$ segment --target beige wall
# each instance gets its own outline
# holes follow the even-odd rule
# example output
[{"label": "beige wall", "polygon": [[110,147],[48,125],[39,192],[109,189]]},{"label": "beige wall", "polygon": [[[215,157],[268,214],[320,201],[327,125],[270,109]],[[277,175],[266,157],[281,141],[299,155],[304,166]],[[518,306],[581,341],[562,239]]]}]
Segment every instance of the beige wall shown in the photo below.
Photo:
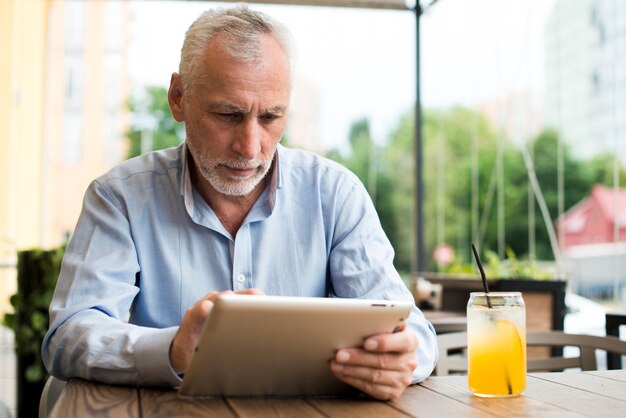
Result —
[{"label": "beige wall", "polygon": [[[106,136],[105,119],[106,109],[105,105],[106,79],[104,60],[106,55],[105,34],[105,21],[107,2],[96,0],[85,1],[84,12],[84,50],[82,54],[84,73],[81,142],[81,155],[78,161],[69,163],[63,159],[63,117],[65,105],[64,94],[65,77],[64,64],[66,27],[64,8],[68,5],[62,1],[52,1],[50,13],[50,31],[48,73],[52,81],[48,86],[49,103],[47,109],[46,141],[50,146],[46,157],[47,176],[50,180],[44,199],[46,208],[43,237],[43,243],[47,246],[55,246],[61,244],[65,233],[72,232],[81,210],[83,194],[91,181],[105,172],[125,155],[121,146],[117,158],[112,160],[107,157],[105,146]],[[127,72],[123,67],[120,76],[120,95],[125,98],[128,94],[129,86]],[[127,5],[124,1],[122,28],[126,31],[130,18]],[[125,130],[128,118],[127,114],[122,114],[119,121],[120,133]],[[121,62],[126,63],[127,36],[123,35],[122,55]]]},{"label": "beige wall", "polygon": [[[84,21],[84,46],[78,54],[82,56],[84,85],[81,101],[82,126],[80,130],[81,146],[80,158],[70,162],[63,158],[64,115],[66,107],[66,57],[67,9],[69,2],[65,0],[0,0],[0,315],[8,309],[8,296],[15,292],[15,270],[1,266],[15,262],[17,250],[34,247],[49,248],[61,244],[65,233],[72,233],[81,208],[83,194],[90,181],[107,170],[123,156],[123,139],[119,141],[119,153],[112,158],[107,152],[105,119],[107,94],[105,58],[112,51],[106,47],[106,25],[107,8],[112,4],[118,7],[115,13],[123,15],[119,30],[123,33],[121,46],[116,52],[120,59],[118,88],[123,102],[128,95],[129,85],[126,67],[127,33],[130,20],[128,3],[97,0],[86,0],[80,14]],[[116,122],[122,135],[128,120],[128,112],[122,111]]]},{"label": "beige wall", "polygon": [[[45,70],[45,48],[47,21],[47,2],[43,0],[2,0],[0,4],[0,95],[0,194],[2,203],[0,207],[0,262],[14,262],[16,249],[39,245],[42,231],[41,218],[43,103],[43,91]],[[0,268],[0,313],[8,307],[7,295],[15,291],[14,269]]]}]

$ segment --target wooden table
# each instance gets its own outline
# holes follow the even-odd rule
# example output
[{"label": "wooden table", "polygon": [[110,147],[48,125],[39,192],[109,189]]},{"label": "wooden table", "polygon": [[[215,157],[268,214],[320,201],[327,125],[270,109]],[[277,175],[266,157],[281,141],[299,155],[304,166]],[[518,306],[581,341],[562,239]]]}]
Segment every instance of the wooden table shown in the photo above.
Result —
[{"label": "wooden table", "polygon": [[72,380],[66,386],[52,414],[53,418],[88,417],[140,418],[153,417],[400,417],[588,417],[626,417],[626,369],[609,371],[549,373],[533,374],[528,376],[526,390],[522,396],[506,399],[485,399],[472,396],[466,387],[466,377],[460,376],[431,377],[421,384],[410,387],[399,401],[389,402],[380,402],[367,399],[311,399],[231,398],[188,401],[178,398],[176,391],[145,388],[115,386]]}]

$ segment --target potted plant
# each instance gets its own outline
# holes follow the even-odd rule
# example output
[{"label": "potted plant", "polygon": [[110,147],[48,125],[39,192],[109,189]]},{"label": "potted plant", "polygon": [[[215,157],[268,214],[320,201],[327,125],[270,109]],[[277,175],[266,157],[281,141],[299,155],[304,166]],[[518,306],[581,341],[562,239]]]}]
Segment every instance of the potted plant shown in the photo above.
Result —
[{"label": "potted plant", "polygon": [[41,345],[49,324],[49,315],[48,310],[57,280],[65,246],[49,250],[33,249],[18,252],[17,271],[17,293],[11,296],[10,302],[14,309],[13,313],[4,314],[3,323],[15,332],[15,350],[17,358],[17,405],[18,417],[30,417],[37,416],[40,396],[48,376],[41,359]]},{"label": "potted plant", "polygon": [[[525,260],[519,260],[509,248],[506,261],[500,260],[497,254],[489,251],[485,251],[485,269],[490,291],[522,291],[526,304],[527,316],[527,328],[533,330],[563,330],[565,311],[565,300],[566,284],[564,280],[554,279],[551,273],[539,268],[536,263]],[[442,290],[441,301],[438,308],[443,311],[464,313],[471,292],[479,292],[483,290],[481,280],[472,263],[463,264],[454,261],[441,272],[435,273],[417,273],[413,279],[414,284],[419,279],[425,279],[435,285],[441,286]]]}]

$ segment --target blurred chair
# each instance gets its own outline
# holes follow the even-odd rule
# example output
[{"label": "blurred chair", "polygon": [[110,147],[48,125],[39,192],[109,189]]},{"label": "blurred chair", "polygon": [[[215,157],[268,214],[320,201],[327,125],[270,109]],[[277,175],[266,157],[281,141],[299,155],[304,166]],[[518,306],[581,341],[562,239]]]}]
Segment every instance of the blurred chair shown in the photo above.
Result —
[{"label": "blurred chair", "polygon": [[449,333],[463,332],[467,330],[466,320],[465,316],[462,316],[455,316],[436,318],[432,319],[431,322],[433,325],[438,336],[439,335]]},{"label": "blurred chair", "polygon": [[58,379],[52,376],[50,376],[46,382],[40,398],[39,411],[38,418],[47,418],[50,414],[63,389],[65,386],[66,382]]},{"label": "blurred chair", "polygon": [[[605,327],[606,335],[609,336],[609,335],[614,336],[618,338],[620,337],[620,326],[626,326],[626,313],[605,313]],[[617,355],[613,354],[607,354],[607,369],[619,369],[620,367],[621,357]]]},{"label": "blurred chair", "polygon": [[[546,347],[576,347],[580,350],[578,356],[572,357],[553,356],[540,358],[527,358],[527,372],[539,372],[560,371],[571,368],[578,368],[584,371],[598,369],[595,352],[597,350],[603,350],[610,353],[626,355],[626,342],[613,337],[605,337],[564,333],[560,331],[527,331],[527,346]],[[433,374],[439,376],[451,374],[467,374],[467,332],[453,332],[437,336],[439,347],[439,361]]]}]

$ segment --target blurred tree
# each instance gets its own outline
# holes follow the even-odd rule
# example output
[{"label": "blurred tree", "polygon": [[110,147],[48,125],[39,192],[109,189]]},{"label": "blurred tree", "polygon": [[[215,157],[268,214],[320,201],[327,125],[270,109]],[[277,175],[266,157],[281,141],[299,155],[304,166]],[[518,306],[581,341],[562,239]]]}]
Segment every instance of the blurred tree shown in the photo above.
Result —
[{"label": "blurred tree", "polygon": [[[467,108],[456,107],[448,110],[426,110],[424,114],[423,135],[424,158],[423,160],[425,237],[429,269],[435,270],[432,255],[437,245],[445,243],[452,245],[458,258],[469,260],[472,237],[472,155],[477,154],[478,197],[478,220],[486,221],[483,247],[494,245],[497,240],[495,199],[489,199],[488,193],[489,185],[494,182],[497,135],[483,116]],[[505,159],[511,159],[511,148],[505,147]]]},{"label": "blurred tree", "polygon": [[[368,119],[359,119],[352,124],[349,135],[349,155],[345,158],[338,149],[332,149],[327,152],[326,156],[344,165],[359,177],[368,191],[378,213],[382,226],[397,252],[399,240],[397,236],[397,207],[392,197],[394,189],[391,183],[391,177],[384,167],[384,163],[380,161],[380,156],[383,152],[382,148],[376,145],[371,136]],[[396,255],[396,265],[404,266],[404,262],[410,263],[410,257],[406,260]]]},{"label": "blurred tree", "polygon": [[132,117],[130,128],[127,133],[129,144],[127,158],[131,158],[139,155],[144,152],[166,148],[178,145],[182,140],[183,125],[175,121],[170,112],[167,95],[167,89],[160,86],[151,86],[146,88],[141,97],[134,97],[128,102]]},{"label": "blurred tree", "polygon": [[[601,154],[592,158],[586,163],[586,167],[590,170],[590,174],[593,184],[603,184],[610,187],[613,186],[614,180],[614,156],[611,154]],[[626,187],[626,169],[620,162],[618,169],[619,170],[618,179],[619,184],[622,188]]]},{"label": "blurred tree", "polygon": [[[458,107],[444,110],[425,110],[423,122],[423,161],[425,238],[428,270],[436,270],[432,255],[437,244],[447,243],[455,247],[456,257],[455,263],[471,263],[470,243],[472,239],[472,156],[477,154],[478,199],[481,245],[483,252],[496,250],[498,241],[496,196],[495,198],[497,140],[503,141],[503,162],[502,179],[504,186],[505,243],[508,258],[512,254],[525,258],[529,252],[528,174],[520,151],[505,137],[499,137],[483,115],[465,108]],[[345,165],[357,174],[369,190],[378,212],[384,229],[396,251],[395,265],[400,271],[408,272],[414,269],[415,247],[414,202],[414,142],[413,113],[409,112],[400,118],[386,145],[377,147],[372,141],[367,120],[356,121],[350,131],[350,149],[347,157],[332,149],[327,156]],[[584,161],[573,157],[568,146],[563,144],[564,170],[564,201],[566,210],[585,198],[595,183],[613,184],[614,157],[610,155],[601,155]],[[557,156],[558,134],[552,130],[544,130],[532,141],[533,159],[536,174],[552,220],[558,216]],[[546,227],[538,207],[535,206],[536,255],[538,259],[549,260],[553,258]],[[620,165],[620,184],[626,185],[626,170]]]},{"label": "blurred tree", "polygon": [[[554,222],[558,216],[558,168],[557,159],[559,136],[555,130],[548,129],[541,132],[533,141],[532,149],[535,172],[551,217]],[[588,195],[594,182],[593,175],[586,162],[573,158],[568,144],[563,144],[564,192],[563,196],[565,210],[572,207]],[[511,236],[507,243],[518,254],[524,254],[528,252],[528,226],[524,227],[524,223],[528,224],[527,201],[527,194],[518,199],[513,205],[518,207],[510,215],[511,219],[520,219],[515,223],[508,226]],[[536,207],[536,251],[538,259],[549,260],[554,259],[545,223],[543,221],[538,207]],[[517,167],[511,186],[519,188],[527,181],[526,167],[522,164]]]},{"label": "blurred tree", "polygon": [[414,121],[412,113],[408,113],[399,118],[398,127],[391,133],[388,146],[383,150],[382,167],[386,181],[385,191],[387,195],[386,199],[388,218],[382,224],[396,252],[395,265],[398,270],[408,272],[415,270],[415,224],[414,213],[415,201],[414,138]]}]

